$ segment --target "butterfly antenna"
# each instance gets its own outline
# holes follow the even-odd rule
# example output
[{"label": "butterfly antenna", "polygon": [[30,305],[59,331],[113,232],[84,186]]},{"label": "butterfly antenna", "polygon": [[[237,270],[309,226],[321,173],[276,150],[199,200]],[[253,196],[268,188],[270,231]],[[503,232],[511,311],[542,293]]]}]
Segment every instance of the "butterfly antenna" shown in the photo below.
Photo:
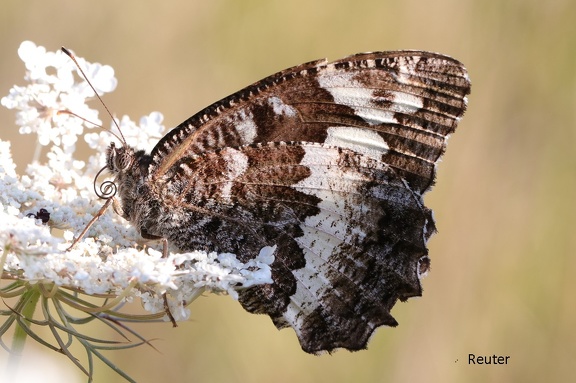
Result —
[{"label": "butterfly antenna", "polygon": [[108,129],[107,129],[100,125],[81,116],[71,111],[67,110],[61,110],[57,112],[60,114],[68,114],[95,126],[96,127],[106,131],[107,133],[111,134],[115,137],[121,142],[124,142],[123,136],[120,136],[116,134],[112,131]]},{"label": "butterfly antenna", "polygon": [[73,53],[66,48],[61,46],[62,53],[63,52],[73,61],[80,72],[91,88],[94,92],[101,103],[117,128],[119,132],[121,137],[119,137],[115,134],[110,131],[110,133],[117,137],[126,147],[127,143],[123,135],[119,125],[106,105],[103,101],[83,70],[76,59]]}]

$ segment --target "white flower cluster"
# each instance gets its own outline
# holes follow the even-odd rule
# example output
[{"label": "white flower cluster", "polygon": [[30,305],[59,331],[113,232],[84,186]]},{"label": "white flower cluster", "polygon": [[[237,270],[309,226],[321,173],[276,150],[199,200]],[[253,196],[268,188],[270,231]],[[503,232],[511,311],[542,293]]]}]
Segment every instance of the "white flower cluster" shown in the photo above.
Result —
[{"label": "white flower cluster", "polygon": [[[75,75],[77,68],[70,58],[61,52],[47,52],[44,47],[37,46],[29,41],[25,41],[19,46],[18,53],[25,65],[27,70],[25,78],[29,83],[26,87],[15,86],[10,90],[9,95],[1,100],[2,105],[10,109],[18,109],[16,122],[22,134],[36,133],[40,144],[46,146],[51,142],[55,145],[73,150],[78,136],[82,134],[84,121],[61,111],[69,110],[95,123],[100,124],[97,111],[90,108],[86,105],[86,100],[94,96],[93,91],[85,81],[76,82]],[[112,67],[96,64],[89,64],[82,59],[78,59],[79,64],[86,68],[85,72],[93,85],[101,94],[113,91],[117,84]]]},{"label": "white flower cluster", "polygon": [[[263,248],[259,257],[245,264],[240,262],[231,254],[209,254],[201,252],[171,254],[166,258],[151,248],[144,250],[137,243],[140,237],[130,225],[110,209],[88,230],[87,236],[70,251],[66,251],[74,235],[78,234],[103,204],[93,193],[93,177],[104,164],[106,148],[114,137],[106,131],[84,134],[85,140],[96,153],[85,162],[75,159],[75,145],[84,128],[93,126],[74,115],[99,124],[98,112],[85,104],[95,95],[69,58],[61,52],[49,52],[31,42],[23,42],[18,51],[27,68],[26,79],[29,83],[26,87],[15,86],[0,102],[7,108],[17,110],[17,123],[22,134],[37,133],[39,145],[48,146],[47,163],[34,162],[27,166],[24,175],[18,176],[11,156],[9,142],[0,141],[0,267],[4,272],[4,277],[24,279],[30,282],[49,282],[79,290],[87,294],[113,293],[125,296],[127,301],[140,296],[146,309],[156,313],[164,310],[162,294],[168,292],[172,314],[177,320],[187,318],[189,314],[183,303],[188,303],[204,291],[226,292],[236,297],[236,289],[271,281],[270,266],[275,248]],[[127,116],[120,119],[119,124],[127,141],[139,148],[150,149],[163,134],[162,115],[155,111],[134,124]],[[116,88],[113,68],[76,58],[99,93],[110,92]],[[43,225],[39,212],[44,208],[49,214],[49,222]],[[56,228],[64,230],[63,238],[56,238],[50,233]]]}]

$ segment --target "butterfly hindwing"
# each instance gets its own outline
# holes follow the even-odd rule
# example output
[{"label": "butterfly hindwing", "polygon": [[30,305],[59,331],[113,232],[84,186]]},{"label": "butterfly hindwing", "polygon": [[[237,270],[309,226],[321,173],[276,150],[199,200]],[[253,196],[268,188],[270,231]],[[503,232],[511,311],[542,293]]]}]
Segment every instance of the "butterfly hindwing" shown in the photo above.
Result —
[{"label": "butterfly hindwing", "polygon": [[[161,210],[144,224],[151,232],[166,232],[168,240],[182,250],[204,249],[211,251],[236,253],[243,261],[257,256],[263,246],[276,245],[275,261],[272,266],[274,284],[254,287],[240,293],[240,301],[248,311],[268,314],[279,328],[290,326],[295,328],[305,351],[314,352],[342,347],[353,349],[363,348],[373,330],[381,324],[396,324],[389,311],[396,301],[420,294],[419,263],[428,254],[424,243],[433,230],[433,223],[428,209],[424,208],[419,194],[413,192],[397,172],[381,161],[348,149],[315,143],[294,142],[258,144],[235,148],[227,148],[180,159],[167,175],[170,182],[154,199],[163,202]],[[159,217],[168,217],[170,222],[165,224]],[[178,229],[167,231],[166,224]]]}]

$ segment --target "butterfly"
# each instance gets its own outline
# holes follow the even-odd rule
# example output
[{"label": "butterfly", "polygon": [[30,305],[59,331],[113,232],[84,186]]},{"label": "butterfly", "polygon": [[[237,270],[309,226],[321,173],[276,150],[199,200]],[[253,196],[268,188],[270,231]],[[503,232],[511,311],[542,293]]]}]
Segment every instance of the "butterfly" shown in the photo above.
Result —
[{"label": "butterfly", "polygon": [[126,145],[109,144],[106,167],[114,176],[123,215],[145,239],[163,239],[181,251],[200,250],[233,253],[243,262],[257,256],[262,248],[275,245],[274,261],[271,266],[273,283],[255,286],[239,292],[239,301],[248,312],[269,315],[278,329],[293,327],[303,350],[309,353],[330,352],[338,348],[357,350],[364,349],[376,327],[398,325],[390,312],[395,303],[422,294],[421,278],[431,267],[426,242],[436,230],[431,210],[424,206],[422,196],[434,183],[436,166],[445,149],[447,137],[453,133],[466,108],[471,83],[464,65],[448,56],[422,51],[393,51],[356,54],[333,62],[313,61],[278,72],[205,108],[166,134],[149,154]]}]

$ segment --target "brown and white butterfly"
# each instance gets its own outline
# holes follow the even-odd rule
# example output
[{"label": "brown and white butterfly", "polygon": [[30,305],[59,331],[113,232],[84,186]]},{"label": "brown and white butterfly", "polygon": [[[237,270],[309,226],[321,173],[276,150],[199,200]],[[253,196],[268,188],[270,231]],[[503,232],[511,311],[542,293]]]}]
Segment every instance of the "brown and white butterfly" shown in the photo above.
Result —
[{"label": "brown and white butterfly", "polygon": [[381,325],[397,326],[390,312],[396,301],[423,294],[420,280],[430,266],[426,244],[435,229],[431,211],[423,205],[422,195],[433,185],[436,165],[444,151],[448,135],[453,133],[466,108],[470,82],[463,64],[444,55],[420,51],[361,53],[330,63],[322,59],[276,73],[200,111],[164,136],[149,155],[128,146],[109,145],[106,168],[114,174],[123,215],[146,239],[164,239],[182,251],[200,250],[233,253],[243,262],[256,256],[265,246],[276,246],[272,268],[273,283],[240,291],[240,302],[247,311],[269,315],[278,328],[293,327],[305,352],[314,353],[342,348],[353,350],[365,349],[372,332]]}]

